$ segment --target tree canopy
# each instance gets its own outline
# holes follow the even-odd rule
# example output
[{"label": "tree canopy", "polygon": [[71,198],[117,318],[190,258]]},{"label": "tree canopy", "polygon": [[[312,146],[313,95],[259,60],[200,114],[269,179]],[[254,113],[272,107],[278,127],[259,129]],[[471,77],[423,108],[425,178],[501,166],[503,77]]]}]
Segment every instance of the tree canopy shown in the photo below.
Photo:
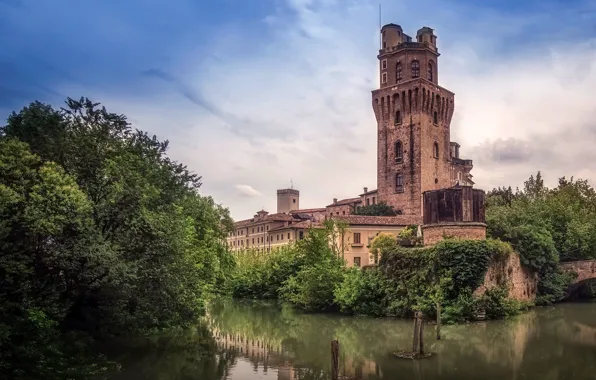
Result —
[{"label": "tree canopy", "polygon": [[233,261],[225,246],[225,238],[232,225],[228,211],[215,203],[212,198],[199,195],[202,178],[166,155],[168,143],[139,130],[132,130],[125,116],[112,113],[86,98],[75,100],[69,98],[64,108],[58,110],[37,101],[9,116],[6,125],[0,128],[0,294],[0,369],[17,377],[64,378],[59,368],[73,368],[69,345],[56,338],[74,330],[92,336],[147,332],[190,323],[202,314],[205,302],[221,283]]}]

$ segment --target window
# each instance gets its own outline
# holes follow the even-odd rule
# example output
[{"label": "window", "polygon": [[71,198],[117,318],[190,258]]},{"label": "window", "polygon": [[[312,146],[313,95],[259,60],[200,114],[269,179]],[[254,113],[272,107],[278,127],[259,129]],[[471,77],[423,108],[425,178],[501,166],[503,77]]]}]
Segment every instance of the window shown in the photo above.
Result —
[{"label": "window", "polygon": [[436,141],[433,145],[433,157],[437,159],[439,158],[439,146],[437,142]]},{"label": "window", "polygon": [[399,173],[397,174],[396,175],[396,192],[403,192],[403,176]]},{"label": "window", "polygon": [[360,257],[354,257],[354,267],[360,267],[361,263],[361,261]]},{"label": "window", "polygon": [[269,242],[269,236],[267,236],[266,239],[267,242]]},{"label": "window", "polygon": [[249,244],[249,240],[247,238],[246,240],[246,246],[250,245]]},{"label": "window", "polygon": [[288,233],[287,236],[288,239],[290,239],[290,233]]},{"label": "window", "polygon": [[370,204],[370,198],[367,198],[366,201],[366,206],[369,206]]},{"label": "window", "polygon": [[438,123],[438,115],[436,111],[433,114],[433,122],[436,126]]},{"label": "window", "polygon": [[345,211],[342,211],[342,215],[345,215]]},{"label": "window", "polygon": [[387,69],[387,61],[385,58],[383,61],[382,59],[381,65],[381,69],[383,70]]},{"label": "window", "polygon": [[402,123],[401,111],[400,113],[399,109],[397,112],[396,110],[394,124],[397,125]]},{"label": "window", "polygon": [[283,240],[284,239],[284,235],[283,232],[280,236],[280,240]]},{"label": "window", "polygon": [[395,159],[396,163],[402,162],[403,158],[403,147],[401,141],[398,140],[395,144]]},{"label": "window", "polygon": [[293,199],[293,203],[296,203],[296,199]]},{"label": "window", "polygon": [[267,230],[269,230],[269,226],[267,224],[266,229]]},{"label": "window", "polygon": [[411,69],[412,71],[412,78],[418,78],[420,75],[420,69],[419,62],[416,60],[412,61]]},{"label": "window", "polygon": [[396,83],[400,82],[402,78],[402,69],[401,64],[399,61],[396,65]]},{"label": "window", "polygon": [[256,243],[255,242],[254,238],[252,238],[252,244]]},{"label": "window", "polygon": [[304,237],[304,233],[303,231],[299,231],[299,238],[301,241]]},{"label": "window", "polygon": [[386,48],[386,42],[383,42],[383,48]]},{"label": "window", "polygon": [[361,233],[354,233],[353,240],[355,245],[356,244],[361,244]]},{"label": "window", "polygon": [[276,240],[279,241],[279,234],[276,235]]},{"label": "window", "polygon": [[429,81],[432,81],[433,79],[433,66],[432,62],[429,62],[428,66],[428,70],[427,77]]},{"label": "window", "polygon": [[383,73],[382,74],[382,82],[383,84],[387,83],[387,73],[385,72]]},{"label": "window", "polygon": [[376,198],[374,197],[372,197],[372,204],[374,205],[376,202]]},{"label": "window", "polygon": [[252,233],[254,233],[254,228],[252,228]]}]

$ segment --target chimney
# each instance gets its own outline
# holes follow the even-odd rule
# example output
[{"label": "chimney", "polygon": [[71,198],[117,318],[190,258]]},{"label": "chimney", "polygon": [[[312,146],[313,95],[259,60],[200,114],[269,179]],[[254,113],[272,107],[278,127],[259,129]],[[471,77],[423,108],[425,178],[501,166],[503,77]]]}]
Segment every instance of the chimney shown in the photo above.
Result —
[{"label": "chimney", "polygon": [[333,204],[337,204],[337,200],[338,202],[337,198],[333,198]]},{"label": "chimney", "polygon": [[365,194],[366,193],[368,192],[368,188],[366,187],[363,188]]}]

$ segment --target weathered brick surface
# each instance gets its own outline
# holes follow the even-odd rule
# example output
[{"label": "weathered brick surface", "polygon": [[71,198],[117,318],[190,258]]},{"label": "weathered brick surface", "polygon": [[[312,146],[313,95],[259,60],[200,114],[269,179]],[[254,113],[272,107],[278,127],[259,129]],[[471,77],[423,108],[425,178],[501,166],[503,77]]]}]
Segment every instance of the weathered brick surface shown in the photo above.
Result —
[{"label": "weathered brick surface", "polygon": [[502,285],[508,286],[509,290],[509,297],[519,300],[532,301],[535,299],[537,291],[538,274],[522,266],[520,260],[519,254],[513,253],[507,259],[503,260],[496,259],[491,261],[485,277],[483,285],[473,293],[478,296],[483,294],[486,290]]},{"label": "weathered brick surface", "polygon": [[444,239],[444,236],[470,240],[482,240],[486,239],[486,225],[482,223],[444,223],[440,224],[426,225],[422,226],[423,240],[425,246],[433,245]]},{"label": "weathered brick surface", "polygon": [[560,268],[565,271],[570,271],[576,273],[577,277],[572,281],[572,285],[586,280],[596,278],[596,260],[582,260],[584,261],[565,262],[559,264]]}]

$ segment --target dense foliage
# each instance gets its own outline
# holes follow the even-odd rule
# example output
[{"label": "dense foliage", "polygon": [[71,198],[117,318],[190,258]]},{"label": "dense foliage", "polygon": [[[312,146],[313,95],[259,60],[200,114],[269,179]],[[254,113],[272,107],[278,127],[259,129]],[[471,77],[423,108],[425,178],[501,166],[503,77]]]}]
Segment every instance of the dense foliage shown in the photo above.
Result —
[{"label": "dense foliage", "polygon": [[592,259],[596,258],[596,193],[587,181],[560,178],[556,188],[550,189],[545,186],[540,172],[535,177],[531,176],[524,184],[523,189],[499,188],[488,193],[486,216],[489,235],[510,242],[520,254],[523,264],[532,268],[539,272],[540,278],[537,303],[541,304],[552,303],[565,297],[565,290],[571,278],[559,270],[557,265],[559,261],[568,261]]},{"label": "dense foliage", "polygon": [[495,318],[512,314],[519,310],[523,305],[507,299],[507,292],[494,290],[481,297],[473,297],[472,293],[481,285],[491,260],[506,259],[513,249],[507,244],[496,240],[478,241],[446,240],[431,248],[403,248],[398,245],[395,236],[379,235],[372,244],[380,259],[379,266],[361,269],[342,266],[341,253],[333,251],[328,243],[329,233],[326,229],[309,231],[305,240],[266,255],[255,252],[245,252],[239,257],[232,283],[232,291],[235,297],[268,298],[278,298],[304,310],[313,311],[339,310],[345,313],[381,316],[409,316],[416,310],[421,310],[429,315],[435,315],[437,302],[443,307],[443,313],[447,322],[470,320],[480,310],[486,310],[488,316]]},{"label": "dense foliage", "polygon": [[398,215],[392,206],[388,205],[384,202],[380,202],[374,204],[363,206],[357,208],[354,213],[355,215],[374,216],[394,216]]},{"label": "dense foliage", "polygon": [[0,372],[14,378],[86,378],[102,368],[81,366],[85,339],[117,334],[143,333],[186,324],[201,315],[206,300],[218,284],[222,284],[234,261],[222,243],[232,223],[227,211],[214,203],[213,199],[199,195],[200,177],[166,156],[168,144],[137,130],[133,131],[123,115],[114,114],[87,99],[76,100],[68,99],[66,108],[57,110],[38,101],[9,116],[6,126],[0,128],[0,366]]}]

